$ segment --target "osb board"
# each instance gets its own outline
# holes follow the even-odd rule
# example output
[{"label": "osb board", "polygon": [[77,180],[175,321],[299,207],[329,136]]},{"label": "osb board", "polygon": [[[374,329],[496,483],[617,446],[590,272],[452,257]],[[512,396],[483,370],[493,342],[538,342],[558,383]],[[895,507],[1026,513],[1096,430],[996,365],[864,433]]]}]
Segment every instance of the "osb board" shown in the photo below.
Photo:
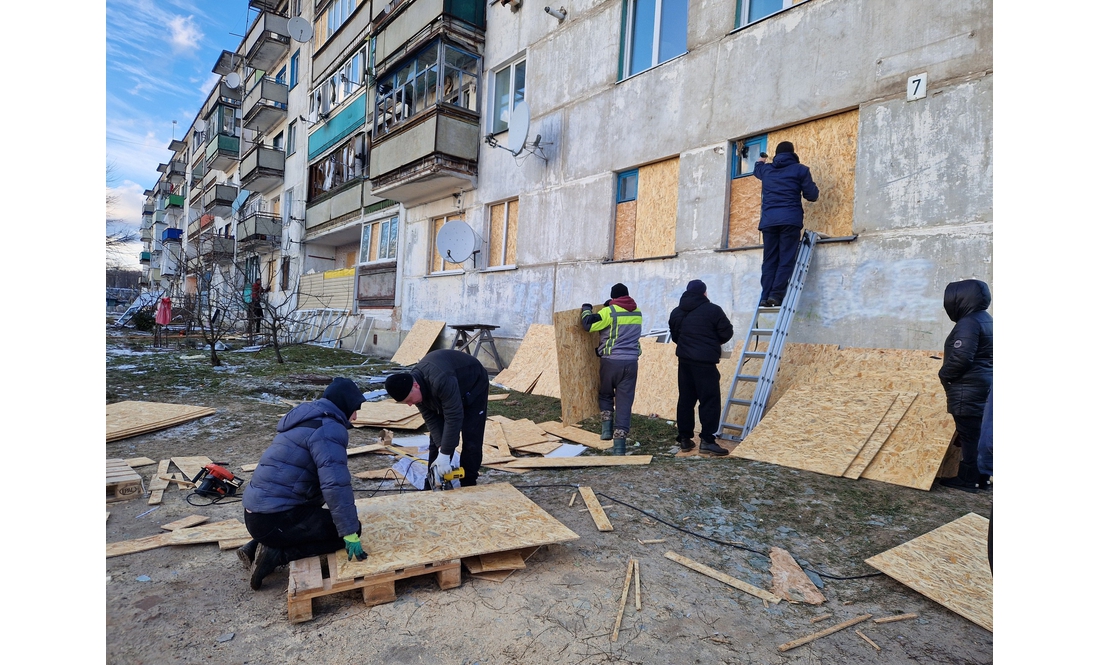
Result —
[{"label": "osb board", "polygon": [[953,419],[946,412],[946,401],[941,390],[938,394],[920,393],[905,415],[863,472],[861,477],[923,490],[930,490],[949,446],[953,432]]},{"label": "osb board", "polygon": [[419,409],[414,405],[402,404],[388,398],[377,402],[364,402],[356,413],[356,419],[354,424],[361,426],[369,424],[384,425],[391,423],[399,423],[420,415]]},{"label": "osb board", "polygon": [[814,388],[792,388],[776,405],[771,412],[737,447],[732,454],[739,457],[835,476],[842,476],[898,396],[896,392],[865,390],[843,390],[819,386]]},{"label": "osb board", "polygon": [[771,151],[780,141],[791,141],[802,164],[808,166],[820,192],[818,202],[803,202],[805,228],[833,237],[852,235],[853,229],[855,169],[859,113],[857,109],[777,131],[768,135],[768,146]]},{"label": "osb board", "polygon": [[613,255],[613,260],[628,260],[634,258],[634,251],[637,205],[637,200],[617,204],[616,209],[614,246]]},{"label": "osb board", "polygon": [[514,469],[547,468],[580,468],[610,466],[649,465],[652,459],[652,455],[629,455],[627,456],[571,457],[548,458],[544,457],[535,457],[518,460],[509,463],[503,467]]},{"label": "osb board", "polygon": [[739,247],[751,245],[758,245],[762,243],[761,235],[758,229],[761,209],[761,181],[752,176],[733,178],[730,183],[730,200],[727,239],[727,247]]},{"label": "osb board", "polygon": [[137,457],[135,458],[131,458],[124,460],[127,465],[133,468],[136,467],[151,465],[158,462],[147,457]]},{"label": "osb board", "polygon": [[[502,582],[515,572],[515,570],[503,570],[493,572],[471,573],[471,577],[497,582]],[[525,566],[527,562],[539,548],[538,546],[522,548],[519,552],[523,559]]]},{"label": "osb board", "polygon": [[446,324],[446,322],[421,319],[416,321],[399,348],[391,359],[393,363],[404,366],[416,365],[431,349]]},{"label": "osb board", "polygon": [[818,605],[827,601],[786,549],[773,546],[770,551],[772,582],[771,592],[779,597],[791,602],[802,602],[813,605]]},{"label": "osb board", "polygon": [[136,401],[125,401],[106,405],[106,443],[170,427],[216,413],[216,409],[178,404]]},{"label": "osb board", "polygon": [[531,324],[509,366],[496,375],[493,382],[512,390],[525,393],[530,392],[541,374],[552,362],[556,362],[556,354],[553,325],[544,324]]},{"label": "osb board", "polygon": [[497,266],[504,265],[503,257],[505,225],[505,203],[490,206],[489,256],[487,264],[490,266]]},{"label": "osb board", "polygon": [[508,208],[508,216],[507,233],[505,251],[505,265],[515,265],[518,231],[519,209],[519,199],[507,202]]},{"label": "osb board", "polygon": [[[835,345],[805,344],[788,342],[784,345],[782,358],[775,379],[767,407],[770,408],[793,385],[797,385],[803,372],[808,371],[819,363],[828,362],[839,352],[839,347]],[[766,348],[766,344],[761,344],[761,348]]]},{"label": "osb board", "polygon": [[203,456],[192,456],[188,457],[172,457],[171,461],[175,466],[181,470],[188,480],[194,480],[196,476],[205,466],[213,463],[210,458]]},{"label": "osb board", "polygon": [[647,416],[653,414],[665,419],[674,420],[676,415],[677,387],[677,360],[675,356],[676,345],[671,343],[660,343],[651,337],[642,337],[640,341],[641,349],[635,393],[635,398],[632,409],[633,413]]},{"label": "osb board", "polygon": [[992,632],[993,628],[993,580],[987,557],[988,520],[974,513],[970,513],[919,537],[866,560],[868,564],[923,595]]},{"label": "osb board", "polygon": [[580,308],[555,312],[553,316],[557,361],[557,373],[563,420],[564,425],[572,425],[599,413],[598,397],[600,361],[594,350],[599,344],[599,333],[585,331],[580,322]]},{"label": "osb board", "polygon": [[361,541],[370,558],[364,561],[346,561],[346,557],[339,557],[338,580],[387,572],[418,565],[463,558],[539,545],[576,540],[578,536],[508,483],[495,483],[443,492],[411,492],[360,499],[356,504],[362,528]]},{"label": "osb board", "polygon": [[[558,442],[545,442],[525,445],[517,448],[520,452],[532,454],[546,455],[561,447],[562,443]],[[493,463],[491,460],[487,463]]]},{"label": "osb board", "polygon": [[678,186],[680,166],[678,157],[638,168],[638,181],[636,223],[634,249],[634,258],[640,258],[671,255],[675,253],[675,233],[677,216]]},{"label": "osb board", "polygon": [[882,420],[843,475],[845,478],[858,479],[909,409],[919,393],[909,393],[899,393],[898,397],[884,416]]},{"label": "osb board", "polygon": [[497,448],[501,454],[510,454],[510,449],[501,424],[490,417],[486,419],[484,434],[483,443]]},{"label": "osb board", "polygon": [[500,424],[509,448],[513,449],[529,445],[545,443],[547,439],[545,431],[529,419],[512,420],[504,416],[488,416],[487,421],[491,420]]},{"label": "osb board", "polygon": [[843,383],[883,390],[893,390],[901,392],[939,392],[943,397],[943,390],[938,378],[938,372],[943,363],[936,351],[865,348],[847,348],[835,351],[815,360],[812,365],[800,371],[797,378],[798,385],[821,384],[837,385]]},{"label": "osb board", "polygon": [[541,428],[549,433],[567,440],[584,445],[588,447],[603,450],[609,449],[613,446],[613,441],[605,441],[600,439],[600,435],[572,426],[567,426],[561,423],[553,421],[549,421],[536,424]]},{"label": "osb board", "polygon": [[478,557],[480,564],[480,570],[476,571],[480,573],[522,569],[526,567],[522,554],[517,550],[511,551],[483,554]]}]

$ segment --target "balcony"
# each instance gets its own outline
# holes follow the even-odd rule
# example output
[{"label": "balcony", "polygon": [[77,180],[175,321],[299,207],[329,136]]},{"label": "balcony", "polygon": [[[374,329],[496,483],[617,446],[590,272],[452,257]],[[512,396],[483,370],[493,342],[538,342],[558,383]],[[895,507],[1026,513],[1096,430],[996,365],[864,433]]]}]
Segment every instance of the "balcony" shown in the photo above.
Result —
[{"label": "balcony", "polygon": [[288,27],[289,18],[270,12],[264,12],[259,15],[248,33],[245,50],[245,58],[248,66],[259,70],[270,71],[279,60],[287,55],[290,45],[290,39]]},{"label": "balcony", "polygon": [[250,214],[237,224],[236,233],[239,251],[258,251],[262,249],[274,250],[278,248],[281,238],[282,224],[280,218],[273,213],[256,211]]},{"label": "balcony", "polygon": [[151,203],[146,203],[143,205],[142,214],[143,216],[147,215],[151,216],[155,212],[156,208],[155,204]]},{"label": "balcony", "polygon": [[375,37],[375,61],[380,71],[387,69],[397,59],[403,58],[428,40],[442,33],[460,37],[469,36],[483,42],[486,23],[486,3],[467,0],[412,0],[404,3],[391,3],[399,6],[377,18],[374,25]]},{"label": "balcony", "polygon": [[183,182],[186,177],[186,163],[181,160],[173,160],[167,164],[166,174],[170,182],[175,183]]},{"label": "balcony", "polygon": [[282,183],[284,177],[285,153],[281,150],[257,145],[242,158],[239,171],[241,186],[253,191],[264,192]]},{"label": "balcony", "polygon": [[232,185],[216,184],[204,191],[202,199],[202,207],[204,212],[208,214],[224,217],[228,216],[232,211],[232,205],[238,195],[238,188]]},{"label": "balcony", "polygon": [[244,126],[260,133],[265,133],[278,123],[285,120],[287,116],[288,87],[284,84],[278,83],[272,78],[264,78],[248,92],[244,101]]},{"label": "balcony", "polygon": [[374,195],[394,200],[409,206],[437,199],[457,191],[477,187],[477,164],[480,136],[477,117],[460,111],[434,110],[421,121],[387,134],[376,140],[370,155],[370,179]]},{"label": "balcony", "polygon": [[180,229],[166,229],[161,234],[161,240],[163,243],[174,242],[182,242],[182,235],[183,231]]},{"label": "balcony", "polygon": [[223,134],[218,134],[212,137],[206,148],[206,165],[208,169],[225,171],[239,160],[239,147],[240,141],[239,137]]},{"label": "balcony", "polygon": [[225,263],[233,261],[235,241],[233,237],[228,237],[208,235],[199,238],[198,249],[200,260],[216,263]]},{"label": "balcony", "polygon": [[140,253],[140,263],[144,265],[148,265],[151,260],[151,252],[145,251]]},{"label": "balcony", "polygon": [[170,209],[175,208],[182,208],[184,205],[184,196],[180,194],[172,194],[167,197],[166,208]]},{"label": "balcony", "polygon": [[153,214],[153,223],[164,223],[166,216],[166,210],[156,210]]}]

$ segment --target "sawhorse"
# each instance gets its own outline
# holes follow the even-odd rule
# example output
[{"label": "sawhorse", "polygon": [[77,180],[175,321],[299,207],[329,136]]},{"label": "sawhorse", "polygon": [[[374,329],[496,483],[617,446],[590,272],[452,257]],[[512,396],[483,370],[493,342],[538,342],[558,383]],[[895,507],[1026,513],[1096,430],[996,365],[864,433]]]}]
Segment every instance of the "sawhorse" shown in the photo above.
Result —
[{"label": "sawhorse", "polygon": [[[499,356],[491,332],[500,326],[483,324],[466,324],[464,325],[449,325],[456,333],[451,349],[462,351],[477,357],[484,344],[489,352],[492,359],[496,365],[495,372],[500,373],[504,368]],[[472,350],[469,348],[476,342]]]}]

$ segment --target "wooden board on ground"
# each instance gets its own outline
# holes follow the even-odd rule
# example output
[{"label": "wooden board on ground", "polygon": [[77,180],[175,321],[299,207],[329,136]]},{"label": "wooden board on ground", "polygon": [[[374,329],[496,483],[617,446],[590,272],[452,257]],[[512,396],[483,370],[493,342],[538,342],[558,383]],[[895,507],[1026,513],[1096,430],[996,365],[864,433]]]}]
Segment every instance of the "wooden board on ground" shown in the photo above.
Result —
[{"label": "wooden board on ground", "polygon": [[216,409],[204,407],[154,402],[132,401],[125,401],[106,405],[106,442],[111,442],[171,427],[216,413]]},{"label": "wooden board on ground", "polygon": [[[514,570],[505,570],[490,572],[475,573],[471,572],[471,576],[480,579],[496,582],[502,582],[519,569]],[[532,546],[518,550],[524,562],[524,567],[526,567],[526,563],[540,547],[538,546]]]},{"label": "wooden board on ground", "polygon": [[916,398],[920,394],[913,392],[905,392],[900,394],[860,451],[844,473],[844,477],[852,479],[858,479],[904,416]]},{"label": "wooden board on ground", "polygon": [[253,472],[258,467],[258,463],[249,463],[247,464],[242,464],[240,468],[245,472]]},{"label": "wooden board on ground", "polygon": [[202,468],[207,465],[213,463],[210,458],[203,456],[193,456],[189,457],[172,457],[171,462],[177,466],[185,475],[187,480],[193,481]]},{"label": "wooden board on ground", "polygon": [[602,450],[606,450],[611,448],[613,444],[611,440],[605,441],[600,439],[600,435],[572,426],[567,426],[560,422],[552,421],[537,423],[537,426],[546,432],[570,441],[584,445],[588,447]]},{"label": "wooden board on ground", "polygon": [[923,595],[992,632],[993,628],[993,580],[987,557],[988,518],[970,513],[919,537],[866,560],[868,564]]},{"label": "wooden board on ground", "polygon": [[[600,361],[594,351],[599,342],[599,333],[585,331],[580,322],[580,308],[553,313],[557,367],[557,375],[562,412],[562,420],[565,425],[572,425],[599,413],[598,398]],[[538,387],[542,385],[541,378]]]},{"label": "wooden board on ground", "polygon": [[[475,572],[479,573],[521,569],[526,567],[522,556],[518,549],[509,551],[479,555],[477,559],[480,565],[477,566],[478,570],[471,569],[471,573]],[[472,560],[469,557],[463,561]]]},{"label": "wooden board on ground", "polygon": [[391,358],[391,362],[404,366],[411,366],[416,364],[429,352],[445,326],[446,322],[421,319],[416,321],[402,342],[395,355]]},{"label": "wooden board on ground", "polygon": [[142,477],[121,459],[106,459],[106,502],[110,503],[130,500],[142,496],[143,484]]},{"label": "wooden board on ground", "polygon": [[243,523],[236,519],[232,519],[208,525],[174,530],[147,537],[107,544],[106,549],[106,558],[153,549],[169,545],[182,545],[208,543],[224,540],[249,538],[249,534]]},{"label": "wooden board on ground", "polygon": [[164,490],[168,488],[170,482],[164,479],[168,472],[170,464],[170,460],[161,460],[158,465],[157,471],[153,476],[149,484],[150,497],[148,501],[149,505],[161,504]]},{"label": "wooden board on ground", "polygon": [[354,473],[353,476],[360,479],[385,480],[403,481],[405,477],[395,469],[388,467],[381,469],[377,469]]},{"label": "wooden board on ground", "polygon": [[768,602],[779,603],[782,599],[776,595],[721,572],[717,570],[671,551],[665,553],[665,557],[711,578]]},{"label": "wooden board on ground", "polygon": [[544,442],[514,447],[512,451],[517,451],[523,453],[542,455],[547,455],[562,446],[560,441],[555,442],[545,441]]},{"label": "wooden board on ground", "polygon": [[552,362],[556,362],[556,354],[553,325],[531,324],[509,366],[494,377],[493,382],[510,390],[529,394],[542,373]]},{"label": "wooden board on ground", "polygon": [[786,549],[773,546],[770,551],[772,582],[772,593],[790,602],[800,602],[815,605],[819,605],[827,601]]},{"label": "wooden board on ground", "polygon": [[369,445],[360,446],[347,449],[347,454],[349,457],[354,455],[374,452],[383,451],[387,447],[383,444],[367,444]]},{"label": "wooden board on ground", "polygon": [[529,547],[575,540],[578,536],[512,486],[505,483],[496,483],[442,492],[411,492],[356,500],[356,504],[363,529],[361,539],[369,558],[365,561],[339,561],[338,579],[346,579],[381,573],[413,566]]},{"label": "wooden board on ground", "polygon": [[125,463],[132,468],[133,468],[155,464],[158,462],[147,457],[138,457],[134,458],[126,459]]},{"label": "wooden board on ground", "polygon": [[487,420],[495,421],[501,425],[507,443],[510,448],[515,448],[527,445],[545,443],[547,439],[545,431],[529,419],[512,420],[504,416],[488,416]]},{"label": "wooden board on ground", "polygon": [[835,476],[842,476],[896,399],[898,393],[872,390],[845,390],[818,386],[813,388],[792,388],[773,409],[733,452],[734,456]]},{"label": "wooden board on ground", "polygon": [[179,529],[192,527],[207,521],[209,518],[205,516],[197,515],[192,515],[160,526],[163,530],[174,531]]},{"label": "wooden board on ground", "polygon": [[582,486],[577,488],[588,509],[598,530],[602,532],[613,531],[613,527],[606,515],[598,499],[590,487]]},{"label": "wooden board on ground", "polygon": [[505,465],[506,468],[517,469],[546,468],[575,468],[636,465],[649,465],[652,459],[652,455],[630,455],[626,456],[572,457],[547,458],[543,457],[538,457],[523,459],[518,459]]},{"label": "wooden board on ground", "polygon": [[510,396],[509,392],[504,394],[490,394],[487,401],[502,401],[508,399]]},{"label": "wooden board on ground", "polygon": [[490,417],[486,419],[483,442],[497,448],[500,454],[507,455],[511,454],[510,448],[501,423]]}]

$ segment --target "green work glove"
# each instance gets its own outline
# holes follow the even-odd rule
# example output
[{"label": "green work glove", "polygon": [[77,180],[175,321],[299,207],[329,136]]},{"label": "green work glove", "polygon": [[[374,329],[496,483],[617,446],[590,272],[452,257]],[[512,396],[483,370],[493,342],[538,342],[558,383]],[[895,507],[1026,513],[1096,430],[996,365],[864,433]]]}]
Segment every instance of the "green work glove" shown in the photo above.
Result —
[{"label": "green work glove", "polygon": [[353,556],[359,561],[363,561],[367,559],[368,555],[363,550],[358,534],[353,534],[343,537],[345,544],[345,549],[348,555],[348,560],[351,561]]}]

